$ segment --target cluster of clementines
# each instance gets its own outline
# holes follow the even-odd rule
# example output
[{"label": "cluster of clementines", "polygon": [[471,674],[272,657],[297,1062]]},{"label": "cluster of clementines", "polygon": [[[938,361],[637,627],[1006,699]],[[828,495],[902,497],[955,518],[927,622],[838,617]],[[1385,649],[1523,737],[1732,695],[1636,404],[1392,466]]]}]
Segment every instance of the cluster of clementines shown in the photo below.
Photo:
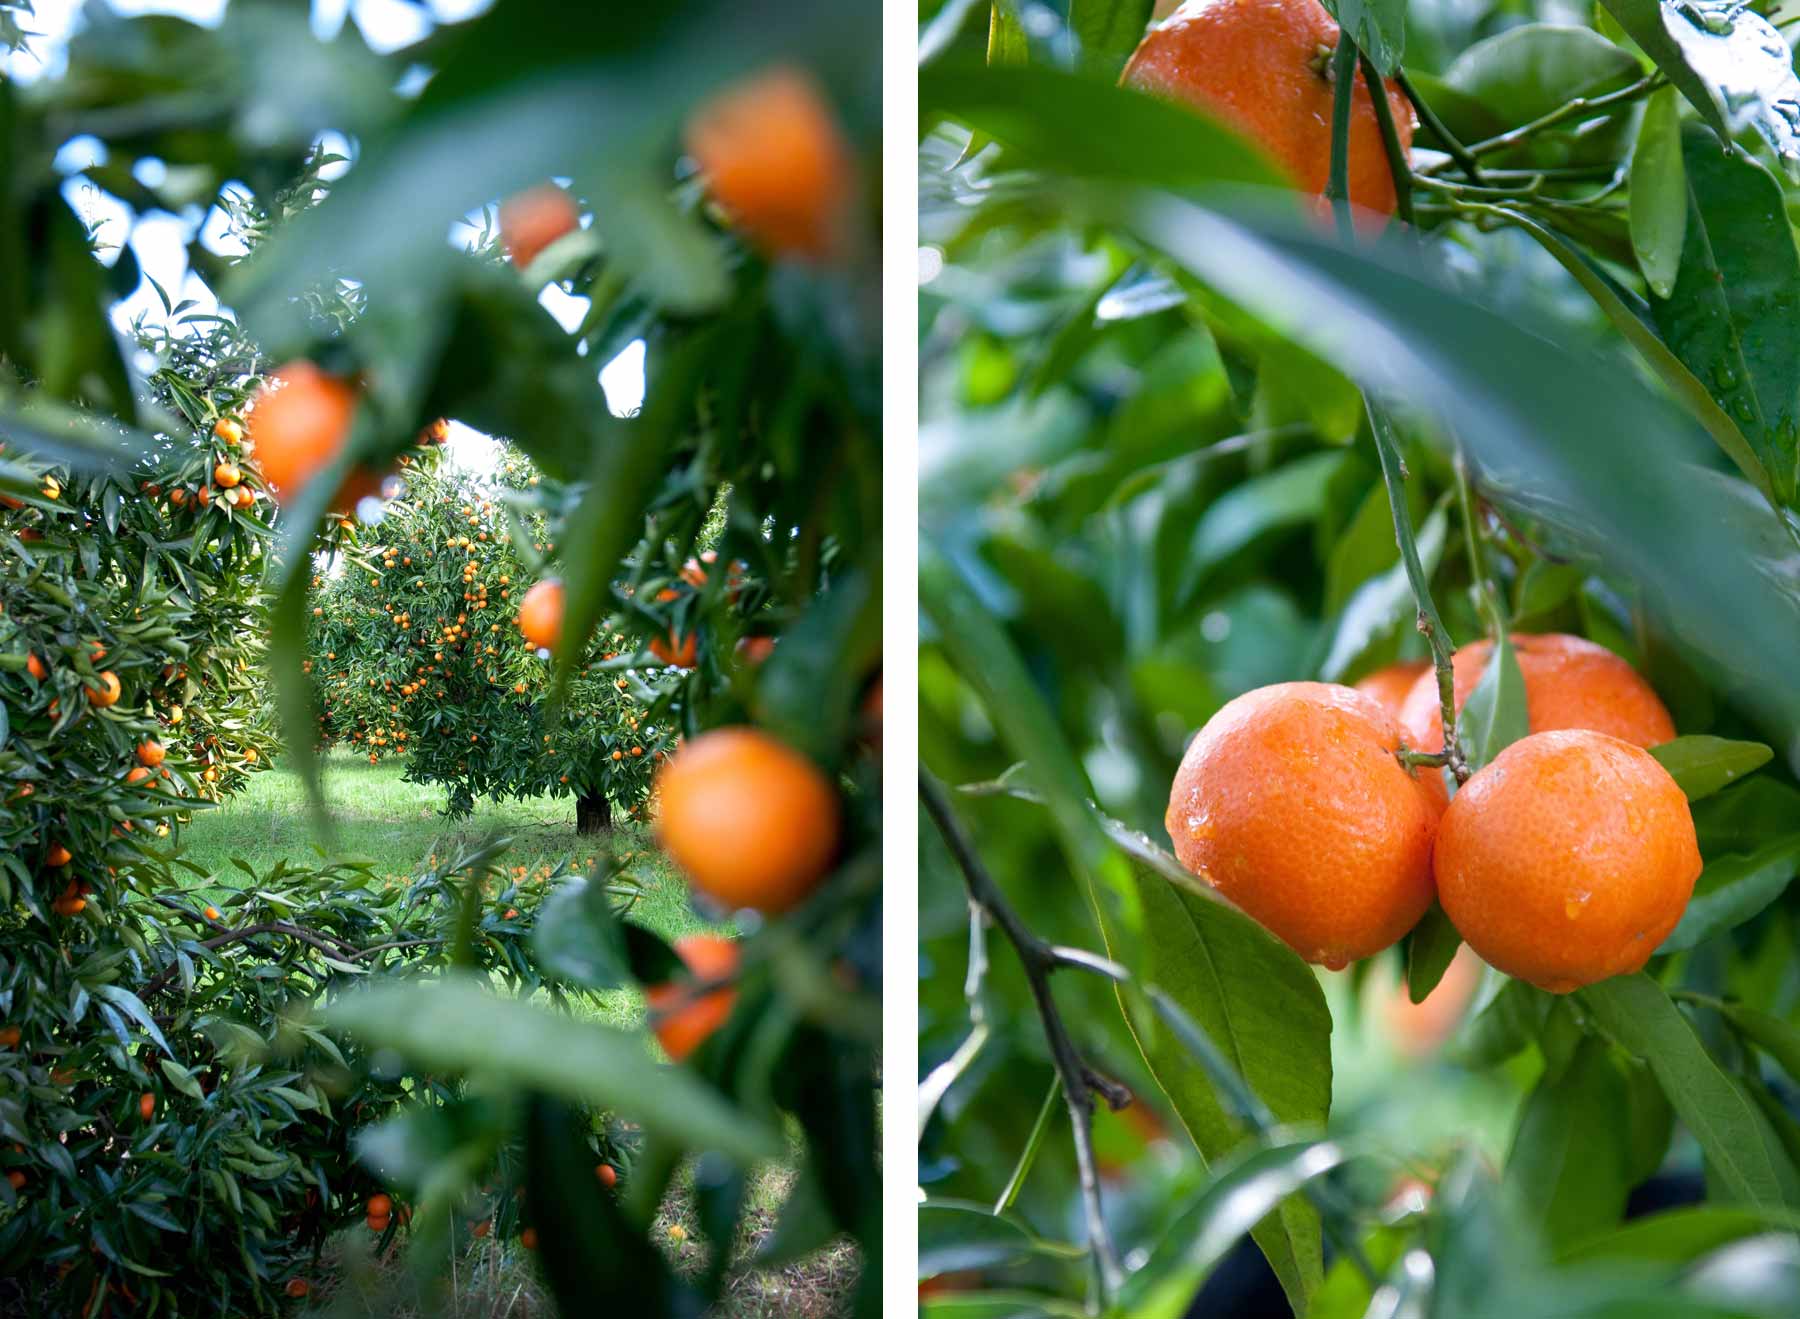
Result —
[{"label": "cluster of clementines", "polygon": [[[1488,965],[1556,994],[1641,968],[1680,920],[1702,867],[1693,820],[1681,787],[1646,749],[1674,738],[1674,723],[1654,691],[1622,658],[1581,637],[1517,635],[1512,640],[1525,687],[1529,734],[1503,750],[1449,796],[1444,773],[1416,758],[1442,752],[1443,737],[1437,673],[1424,663],[1391,667],[1352,687],[1299,681],[1257,689],[1227,702],[1190,743],[1174,781],[1165,822],[1183,864],[1307,959],[1334,969],[1388,947],[1408,932],[1436,898],[1463,939]],[[1492,644],[1483,640],[1456,651],[1452,667],[1455,708],[1467,701],[1491,658]]]}]

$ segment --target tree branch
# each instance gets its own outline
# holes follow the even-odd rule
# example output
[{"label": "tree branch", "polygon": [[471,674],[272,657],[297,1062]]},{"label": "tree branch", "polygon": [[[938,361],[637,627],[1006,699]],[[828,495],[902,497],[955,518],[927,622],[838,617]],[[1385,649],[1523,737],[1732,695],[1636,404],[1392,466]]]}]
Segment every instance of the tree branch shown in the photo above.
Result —
[{"label": "tree branch", "polygon": [[1474,184],[1483,184],[1483,177],[1475,157],[1450,131],[1420,94],[1403,69],[1396,71],[1395,80],[1412,105],[1421,122],[1443,145],[1445,150]]},{"label": "tree branch", "polygon": [[962,873],[969,897],[1006,936],[1021,960],[1072,1121],[1078,1176],[1086,1218],[1089,1242],[1095,1263],[1099,1305],[1105,1306],[1122,1281],[1122,1273],[1104,1218],[1091,1130],[1095,1094],[1101,1094],[1115,1110],[1130,1101],[1127,1089],[1097,1074],[1085,1061],[1068,1033],[1049,987],[1049,976],[1059,965],[1069,964],[1065,950],[1060,952],[1042,941],[1023,924],[985,868],[952,811],[947,792],[922,764],[919,771],[920,797]]},{"label": "tree branch", "polygon": [[1412,172],[1407,153],[1400,141],[1392,108],[1386,93],[1386,87],[1372,61],[1365,54],[1360,57],[1360,67],[1373,104],[1395,190],[1397,212],[1402,222],[1409,226],[1416,224],[1412,199]]}]

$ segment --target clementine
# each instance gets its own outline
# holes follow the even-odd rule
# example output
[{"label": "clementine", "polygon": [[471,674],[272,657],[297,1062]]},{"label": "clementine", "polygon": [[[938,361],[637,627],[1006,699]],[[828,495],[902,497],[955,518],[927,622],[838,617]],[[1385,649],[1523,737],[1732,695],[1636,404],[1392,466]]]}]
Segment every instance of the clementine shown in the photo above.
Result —
[{"label": "clementine", "polygon": [[[503,202],[499,211],[500,236],[512,263],[520,270],[527,268],[542,251],[579,225],[579,211],[574,201],[565,190],[547,182],[517,194]],[[440,443],[434,433],[431,438]]]},{"label": "clementine", "polygon": [[1416,923],[1432,901],[1430,858],[1442,784],[1430,770],[1409,771],[1395,755],[1402,745],[1399,726],[1374,698],[1340,685],[1296,681],[1256,689],[1227,702],[1190,743],[1175,777],[1165,821],[1181,863],[1308,960],[1336,969],[1393,944]]},{"label": "clementine", "polygon": [[[726,987],[699,992],[688,983],[667,983],[646,987],[646,999],[653,1030],[664,1051],[677,1063],[687,1058],[728,1019],[736,1001],[736,988]],[[739,964],[739,947],[733,939],[712,935],[693,935],[676,940],[673,947],[696,982],[707,983],[727,980],[735,975]]]},{"label": "clementine", "polygon": [[1602,979],[1639,970],[1680,920],[1702,868],[1692,816],[1681,788],[1652,755],[1629,742],[1584,728],[1535,733],[1508,747],[1463,785],[1443,817],[1436,842],[1434,866],[1439,902],[1465,941],[1491,966],[1550,992],[1564,993]]},{"label": "clementine", "polygon": [[517,616],[518,624],[526,640],[535,647],[547,649],[555,645],[561,634],[564,610],[564,589],[560,579],[548,578],[537,583],[526,592]]},{"label": "clementine", "polygon": [[1406,698],[1422,673],[1433,670],[1433,664],[1427,660],[1393,662],[1367,675],[1354,684],[1354,689],[1373,697],[1396,719],[1400,719]]}]

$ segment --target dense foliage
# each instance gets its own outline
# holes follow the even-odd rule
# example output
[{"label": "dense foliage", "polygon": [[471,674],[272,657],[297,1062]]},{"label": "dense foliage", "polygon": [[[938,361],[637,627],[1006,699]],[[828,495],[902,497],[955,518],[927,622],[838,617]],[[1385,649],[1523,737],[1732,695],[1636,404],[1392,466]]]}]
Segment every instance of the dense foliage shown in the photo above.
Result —
[{"label": "dense foliage", "polygon": [[[1396,220],[1347,233],[1301,215],[1258,154],[1212,119],[1112,85],[1148,18],[1149,4],[1071,6],[1068,26],[996,6],[923,5],[921,501],[921,750],[931,775],[967,791],[930,796],[922,830],[922,1292],[926,1313],[1019,1312],[1384,1314],[1785,1314],[1798,1195],[1793,952],[1798,689],[1783,661],[1800,616],[1793,580],[1792,319],[1797,263],[1781,110],[1799,93],[1780,37],[1748,83],[1768,28],[1753,12],[1608,2],[1588,27],[1530,5],[1336,7],[1380,73],[1403,69],[1422,112]],[[1289,679],[1353,680],[1427,650],[1416,628],[1429,603],[1452,641],[1553,630],[1593,637],[1651,679],[1683,736],[1656,751],[1688,793],[1706,867],[1684,919],[1645,971],[1554,996],[1480,967],[1435,909],[1399,947],[1338,974],[1320,973],[1185,873],[1168,850],[1169,785],[1188,738],[1232,696]],[[1499,661],[1460,724],[1478,766],[1525,732],[1517,670]],[[1026,930],[970,918],[970,900],[1014,911]]]}]

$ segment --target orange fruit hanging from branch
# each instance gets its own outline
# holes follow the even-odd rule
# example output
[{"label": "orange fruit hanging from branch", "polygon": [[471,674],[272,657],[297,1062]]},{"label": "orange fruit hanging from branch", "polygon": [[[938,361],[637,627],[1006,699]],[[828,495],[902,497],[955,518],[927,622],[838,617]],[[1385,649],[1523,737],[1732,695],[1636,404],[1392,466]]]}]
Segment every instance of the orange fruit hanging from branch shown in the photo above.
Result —
[{"label": "orange fruit hanging from branch", "polygon": [[[1316,0],[1190,0],[1146,34],[1124,69],[1123,83],[1214,116],[1256,142],[1299,190],[1322,198],[1328,180],[1334,93],[1330,66],[1340,27]],[[1397,205],[1394,184],[1369,88],[1359,72],[1352,96],[1348,157],[1349,198],[1357,208],[1390,215]],[[1389,82],[1384,89],[1402,148],[1410,149],[1413,127],[1412,107],[1396,84]]]},{"label": "orange fruit hanging from branch", "polygon": [[[248,433],[262,477],[278,498],[292,500],[316,475],[338,459],[349,439],[357,403],[355,391],[347,381],[323,371],[311,362],[300,358],[274,371],[258,394],[248,419]],[[353,508],[362,499],[380,494],[381,476],[359,468],[348,475],[331,501],[334,508]]]},{"label": "orange fruit hanging from branch", "polygon": [[1434,866],[1439,901],[1463,939],[1491,966],[1553,993],[1563,993],[1603,979],[1639,970],[1680,921],[1702,868],[1691,811],[1680,787],[1651,754],[1623,740],[1590,730],[1560,730],[1533,734],[1508,747],[1462,786],[1444,815],[1436,843]]},{"label": "orange fruit hanging from branch", "polygon": [[[1565,634],[1514,634],[1511,639],[1525,686],[1528,725],[1531,732],[1591,728],[1646,748],[1671,740],[1677,735],[1671,716],[1652,688],[1624,659],[1592,641]],[[1418,747],[1431,752],[1442,749],[1441,701],[1434,672],[1425,672],[1415,682],[1402,708],[1400,721]],[[1455,707],[1459,714],[1487,666],[1493,643],[1483,639],[1460,648],[1453,657]]]},{"label": "orange fruit hanging from branch", "polygon": [[824,877],[838,848],[840,809],[835,788],[810,760],[772,736],[748,726],[711,730],[687,742],[658,772],[656,792],[661,805],[657,828],[664,846],[697,890],[729,908],[752,908],[765,913],[782,912],[800,903]]},{"label": "orange fruit hanging from branch", "polygon": [[1394,662],[1369,674],[1352,685],[1354,689],[1374,698],[1396,719],[1401,718],[1406,699],[1421,674],[1433,669],[1431,662],[1427,660]]},{"label": "orange fruit hanging from branch", "polygon": [[1176,773],[1165,822],[1181,863],[1308,960],[1335,969],[1392,945],[1416,923],[1432,901],[1431,848],[1443,790],[1430,769],[1407,770],[1396,755],[1402,744],[1398,725],[1374,699],[1344,686],[1295,681],[1261,688],[1235,698],[1214,715],[1191,742]]},{"label": "orange fruit hanging from branch", "polygon": [[842,255],[847,244],[854,179],[852,155],[820,86],[810,74],[793,67],[775,67],[728,88],[698,107],[687,121],[685,148],[699,166],[712,196],[753,243],[772,255],[827,262]]},{"label": "orange fruit hanging from branch", "polygon": [[507,199],[499,208],[499,224],[501,239],[513,264],[520,270],[526,269],[544,249],[579,225],[579,210],[567,190],[547,183],[523,191]]},{"label": "orange fruit hanging from branch", "polygon": [[[736,941],[716,935],[693,935],[676,940],[673,947],[696,983],[670,983],[648,986],[645,993],[653,1033],[671,1059],[678,1062],[687,1058],[728,1019],[736,1001],[736,988],[726,987],[700,991],[698,985],[727,980],[736,975],[741,955]],[[612,1185],[602,1173],[602,1181]]]}]

